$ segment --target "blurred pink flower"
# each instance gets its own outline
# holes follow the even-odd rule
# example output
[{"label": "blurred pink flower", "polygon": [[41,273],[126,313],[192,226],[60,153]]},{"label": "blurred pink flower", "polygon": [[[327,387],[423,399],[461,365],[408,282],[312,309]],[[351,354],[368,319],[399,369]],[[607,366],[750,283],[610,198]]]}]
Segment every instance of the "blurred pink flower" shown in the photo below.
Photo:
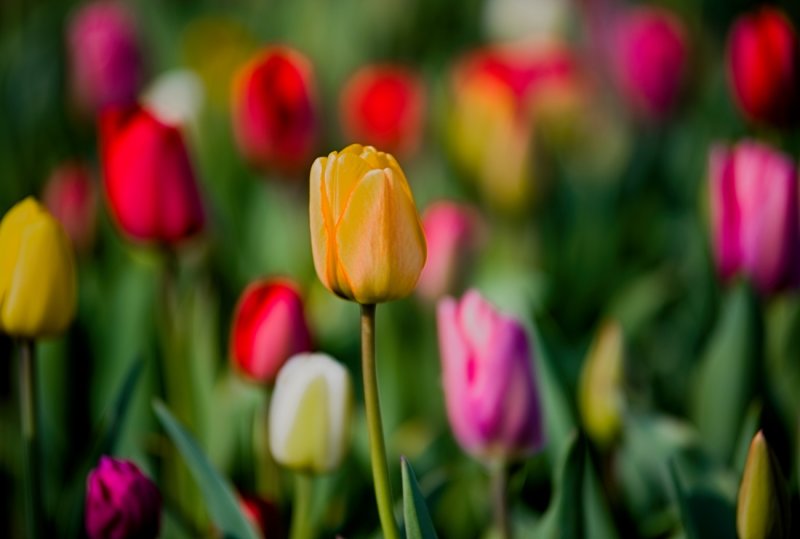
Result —
[{"label": "blurred pink flower", "polygon": [[133,18],[125,6],[120,3],[103,1],[89,3],[79,8],[73,15],[69,23],[68,34],[68,51],[70,67],[70,82],[73,95],[80,107],[93,114],[108,105],[127,105],[135,100],[143,78],[142,58]]},{"label": "blurred pink flower", "polygon": [[675,110],[686,78],[689,52],[688,35],[683,23],[676,15],[663,8],[642,7],[632,9],[617,15],[615,26],[615,36],[612,43],[613,65],[617,85],[635,113],[649,120],[662,120]]},{"label": "blurred pink flower", "polygon": [[59,166],[52,172],[45,185],[43,196],[44,204],[57,220],[62,224],[76,251],[83,252],[90,250],[95,237],[97,212],[97,189],[92,179],[90,171],[85,164],[74,162],[68,162]]},{"label": "blurred pink flower", "polygon": [[762,293],[772,293],[794,282],[797,265],[796,251],[800,240],[798,203],[797,170],[789,157],[764,144],[752,141],[744,141],[731,148],[719,146],[712,148],[709,159],[709,180],[713,250],[718,271],[724,279],[729,279],[739,272],[747,275]]},{"label": "blurred pink flower", "polygon": [[419,295],[429,301],[435,301],[446,294],[454,292],[465,266],[469,265],[472,252],[477,249],[482,231],[481,227],[480,216],[476,210],[468,206],[448,201],[440,201],[429,206],[421,218],[428,248],[428,256],[418,282],[416,290]]},{"label": "blurred pink flower", "polygon": [[788,125],[798,119],[798,93],[800,89],[800,48],[795,30],[788,18],[778,8],[762,7],[755,11],[741,16],[732,26],[727,47],[727,64],[729,81],[736,102],[746,117],[752,121],[782,126]]},{"label": "blurred pink flower", "polygon": [[384,151],[397,155],[413,153],[420,145],[424,123],[426,94],[424,82],[418,74],[410,69],[394,65],[374,65],[361,68],[348,81],[341,92],[340,115],[345,135],[353,142],[372,145]]},{"label": "blurred pink flower", "polygon": [[447,414],[456,439],[468,453],[485,460],[502,459],[528,455],[539,449],[543,442],[543,417],[534,375],[531,350],[525,328],[517,321],[498,312],[476,290],[469,290],[460,301],[448,297],[439,302],[437,316]]},{"label": "blurred pink flower", "polygon": [[161,496],[155,484],[143,474],[133,462],[102,456],[98,466],[90,472],[87,481],[85,516],[86,531],[90,539],[155,539],[159,534],[161,514]]}]

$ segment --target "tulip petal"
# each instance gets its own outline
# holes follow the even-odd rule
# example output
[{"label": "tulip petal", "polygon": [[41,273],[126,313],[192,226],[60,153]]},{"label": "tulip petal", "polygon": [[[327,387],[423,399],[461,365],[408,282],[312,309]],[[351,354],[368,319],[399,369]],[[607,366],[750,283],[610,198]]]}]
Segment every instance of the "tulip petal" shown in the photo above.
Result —
[{"label": "tulip petal", "polygon": [[316,469],[324,468],[326,461],[326,449],[329,445],[328,434],[329,429],[327,416],[324,412],[328,402],[327,387],[324,377],[321,375],[312,381],[308,382],[295,411],[293,426],[286,440],[285,452],[287,464]]}]

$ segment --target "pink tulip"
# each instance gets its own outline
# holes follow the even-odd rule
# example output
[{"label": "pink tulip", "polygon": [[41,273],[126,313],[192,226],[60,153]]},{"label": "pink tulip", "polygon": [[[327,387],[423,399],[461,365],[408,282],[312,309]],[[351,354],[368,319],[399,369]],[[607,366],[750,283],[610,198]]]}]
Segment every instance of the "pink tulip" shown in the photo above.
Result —
[{"label": "pink tulip", "polygon": [[662,8],[635,8],[619,16],[615,27],[616,31],[612,46],[614,74],[620,90],[629,103],[634,112],[647,119],[662,120],[672,112],[677,104],[686,77],[689,48],[687,33],[682,22],[676,15]]},{"label": "pink tulip", "polygon": [[478,212],[468,206],[446,201],[433,204],[427,208],[422,217],[422,222],[428,248],[428,256],[415,290],[422,297],[433,302],[456,288],[464,267],[469,264],[469,258],[480,241],[480,224]]},{"label": "pink tulip", "polygon": [[85,522],[87,534],[90,539],[154,539],[159,535],[161,510],[161,497],[155,484],[143,474],[133,462],[102,456],[99,465],[91,471],[87,479]]},{"label": "pink tulip", "polygon": [[542,413],[533,370],[532,353],[525,329],[519,322],[498,312],[476,290],[469,290],[460,301],[448,297],[439,302],[437,316],[447,414],[456,439],[467,452],[479,458],[489,460],[524,456],[534,452],[543,444]]},{"label": "pink tulip", "polygon": [[87,166],[79,163],[64,163],[54,170],[46,183],[43,198],[46,207],[61,224],[69,237],[76,251],[85,252],[90,249],[95,237],[97,209],[97,190]]},{"label": "pink tulip", "polygon": [[142,60],[133,19],[124,5],[114,2],[92,2],[78,9],[70,21],[68,32],[68,50],[70,65],[70,81],[73,94],[80,107],[89,112],[95,112],[108,105],[126,105],[132,103],[135,99],[143,78]]},{"label": "pink tulip", "polygon": [[734,97],[741,110],[752,121],[783,126],[796,120],[799,111],[797,95],[800,90],[800,48],[795,30],[788,18],[779,9],[764,7],[742,16],[733,25],[728,42],[727,51],[728,76]]},{"label": "pink tulip", "polygon": [[748,276],[762,293],[771,293],[794,283],[797,263],[795,252],[799,244],[797,171],[794,164],[787,156],[764,144],[746,140],[732,148],[717,146],[712,149],[709,161],[711,219],[714,254],[718,271],[725,280],[740,272]]}]

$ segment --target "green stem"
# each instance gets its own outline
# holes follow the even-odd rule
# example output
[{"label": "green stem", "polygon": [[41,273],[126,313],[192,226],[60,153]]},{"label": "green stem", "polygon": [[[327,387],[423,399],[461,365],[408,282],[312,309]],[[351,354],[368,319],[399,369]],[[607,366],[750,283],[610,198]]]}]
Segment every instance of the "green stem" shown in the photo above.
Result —
[{"label": "green stem", "polygon": [[35,343],[31,340],[21,340],[19,344],[19,374],[20,408],[23,438],[24,477],[26,498],[26,520],[27,538],[38,539],[40,535],[42,513],[41,508],[39,465],[38,426],[36,361],[35,356]]},{"label": "green stem", "polygon": [[313,539],[313,528],[311,518],[311,506],[313,482],[313,476],[307,473],[300,472],[296,474],[294,498],[290,539]]},{"label": "green stem", "polygon": [[511,539],[512,535],[508,512],[507,489],[507,468],[506,464],[502,459],[494,462],[490,463],[489,468],[491,487],[491,493],[493,510],[494,526],[499,535],[503,539]]},{"label": "green stem", "polygon": [[369,436],[371,461],[377,505],[381,524],[385,539],[399,539],[399,534],[393,514],[392,500],[383,430],[379,402],[375,356],[375,317],[376,305],[361,305],[362,366],[365,402]]}]

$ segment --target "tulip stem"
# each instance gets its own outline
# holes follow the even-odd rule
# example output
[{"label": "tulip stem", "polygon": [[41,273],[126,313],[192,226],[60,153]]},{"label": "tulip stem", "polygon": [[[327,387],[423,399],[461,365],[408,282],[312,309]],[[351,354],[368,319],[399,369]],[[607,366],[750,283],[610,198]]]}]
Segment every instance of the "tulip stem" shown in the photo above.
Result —
[{"label": "tulip stem", "polygon": [[308,473],[301,472],[296,474],[294,498],[290,539],[312,539],[313,535],[313,528],[311,518],[311,506],[313,483],[313,476]]},{"label": "tulip stem", "polygon": [[512,535],[508,512],[507,487],[507,468],[506,463],[502,460],[497,460],[489,464],[489,469],[493,510],[494,526],[496,531],[502,539],[511,539]]},{"label": "tulip stem", "polygon": [[36,372],[35,343],[31,340],[20,340],[19,345],[19,377],[20,409],[23,439],[24,480],[26,497],[26,537],[36,539],[40,537],[41,500],[40,495],[38,437],[37,381]]},{"label": "tulip stem", "polygon": [[375,355],[375,318],[376,306],[371,304],[361,306],[362,365],[365,403],[369,435],[370,451],[375,493],[380,521],[385,539],[399,539],[399,534],[394,517],[388,468],[379,401]]}]

